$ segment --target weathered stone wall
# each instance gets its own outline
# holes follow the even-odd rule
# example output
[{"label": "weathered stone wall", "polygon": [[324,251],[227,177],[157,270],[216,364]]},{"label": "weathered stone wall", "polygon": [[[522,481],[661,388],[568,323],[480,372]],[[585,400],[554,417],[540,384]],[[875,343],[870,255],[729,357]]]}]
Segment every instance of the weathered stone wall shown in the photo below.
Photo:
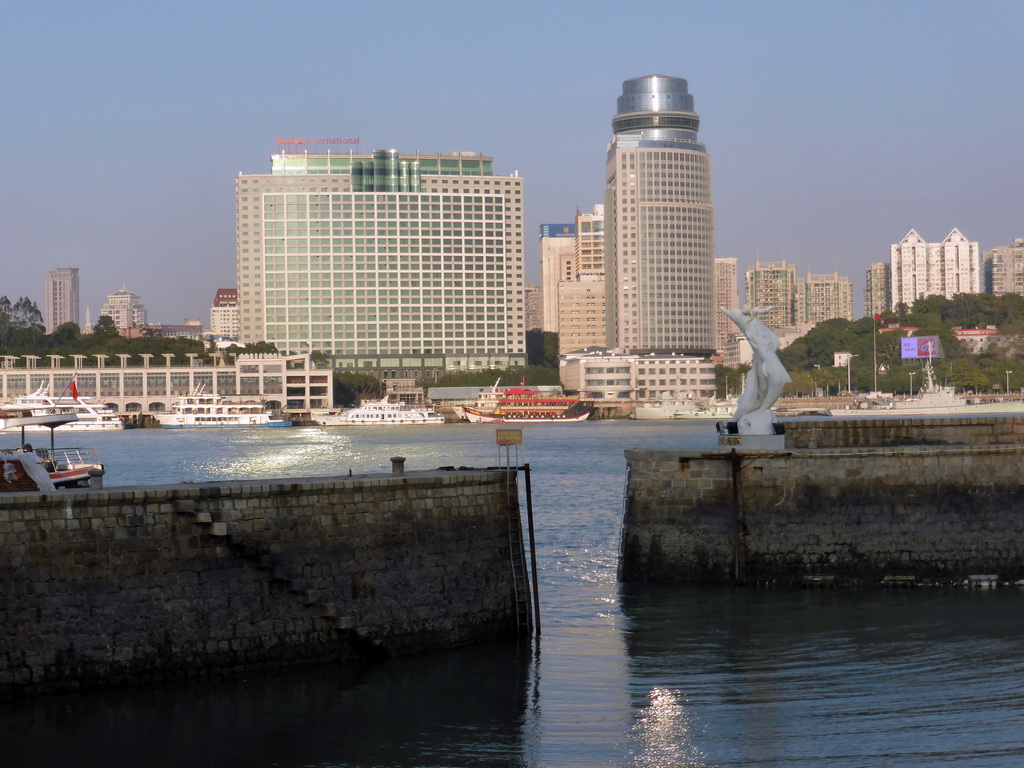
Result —
[{"label": "weathered stone wall", "polygon": [[0,693],[172,678],[206,672],[415,651],[517,633],[517,617],[510,557],[509,515],[519,521],[514,475],[492,470],[240,483],[213,483],[44,494],[6,494],[0,498]]},{"label": "weathered stone wall", "polygon": [[991,415],[963,417],[844,418],[807,421],[797,420],[784,420],[787,448],[815,448],[939,444],[985,445],[1014,444],[1024,441],[1024,417]]},{"label": "weathered stone wall", "polygon": [[[623,580],[738,582],[807,581],[880,583],[887,578],[921,582],[953,582],[975,574],[994,574],[1014,580],[1024,577],[1024,490],[1019,479],[1024,448],[1016,445],[937,445],[870,448],[821,448],[751,453],[720,451],[690,455],[667,451],[627,451],[629,470],[620,575]],[[787,442],[793,433],[787,423]]]}]

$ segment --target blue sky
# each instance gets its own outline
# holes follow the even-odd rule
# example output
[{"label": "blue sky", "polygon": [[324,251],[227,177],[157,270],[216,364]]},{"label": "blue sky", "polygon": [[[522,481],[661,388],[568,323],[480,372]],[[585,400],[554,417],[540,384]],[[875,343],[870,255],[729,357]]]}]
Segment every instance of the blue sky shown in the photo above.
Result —
[{"label": "blue sky", "polygon": [[800,272],[847,274],[860,289],[868,263],[888,259],[888,247],[914,228],[928,241],[938,241],[956,227],[985,251],[1024,236],[1024,57],[1020,50],[1024,2],[797,2],[460,2],[239,2],[43,2],[6,10],[0,135],[6,152],[0,190],[0,295],[31,297],[43,309],[43,284],[50,268],[78,266],[83,300],[96,321],[104,297],[125,285],[142,296],[152,322],[175,323],[192,316],[206,321],[215,289],[234,285],[234,176],[268,171],[277,136],[360,137],[363,150],[480,151],[494,157],[495,173],[524,176],[528,278],[538,280],[538,225],[562,222],[602,201],[605,149],[622,80],[655,72],[687,78],[702,121],[700,135],[712,157],[717,256],[737,256],[742,270],[756,258],[794,262]]}]

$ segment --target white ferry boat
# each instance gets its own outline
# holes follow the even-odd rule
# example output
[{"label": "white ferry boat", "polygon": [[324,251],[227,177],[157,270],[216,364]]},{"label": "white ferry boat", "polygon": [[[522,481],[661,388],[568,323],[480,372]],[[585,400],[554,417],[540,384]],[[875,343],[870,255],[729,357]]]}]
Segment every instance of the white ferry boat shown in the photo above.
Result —
[{"label": "white ferry boat", "polygon": [[311,419],[320,426],[351,426],[428,425],[445,424],[445,418],[430,406],[415,406],[400,402],[391,402],[387,397],[382,400],[364,403],[358,407],[335,413],[320,411],[311,411]]},{"label": "white ferry boat", "polygon": [[163,428],[269,427],[291,427],[292,421],[276,417],[259,402],[228,402],[223,396],[215,394],[204,394],[201,389],[189,395],[179,397],[167,413],[153,415]]},{"label": "white ferry boat", "polygon": [[729,419],[735,411],[737,405],[733,402],[724,402],[714,401],[700,402],[689,400],[688,401],[639,403],[633,408],[630,418],[638,420],[686,419]]},{"label": "white ferry boat", "polygon": [[[11,404],[11,408],[29,410],[33,416],[60,414],[74,414],[77,418],[55,427],[63,432],[98,431],[103,432],[121,430],[125,428],[116,410],[96,402],[94,398],[69,396],[51,397],[45,385],[32,394],[18,397]],[[27,431],[38,432],[45,431],[50,428],[42,423],[24,427]]]}]

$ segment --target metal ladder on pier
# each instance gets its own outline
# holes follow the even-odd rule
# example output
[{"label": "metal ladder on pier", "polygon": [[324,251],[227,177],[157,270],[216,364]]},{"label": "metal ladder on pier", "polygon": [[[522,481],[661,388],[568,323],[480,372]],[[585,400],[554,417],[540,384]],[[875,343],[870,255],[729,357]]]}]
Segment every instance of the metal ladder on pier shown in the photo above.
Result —
[{"label": "metal ladder on pier", "polygon": [[529,635],[532,629],[532,616],[530,598],[530,586],[525,557],[525,549],[522,531],[522,521],[519,506],[517,475],[519,468],[509,466],[506,471],[506,498],[509,538],[509,547],[518,634]]}]

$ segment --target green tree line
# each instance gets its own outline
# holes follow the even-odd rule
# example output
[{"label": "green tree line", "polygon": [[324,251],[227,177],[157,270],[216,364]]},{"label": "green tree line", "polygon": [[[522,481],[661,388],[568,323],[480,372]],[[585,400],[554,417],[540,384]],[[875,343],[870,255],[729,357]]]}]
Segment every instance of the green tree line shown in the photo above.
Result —
[{"label": "green tree line", "polygon": [[[208,352],[202,342],[190,339],[153,337],[126,339],[119,335],[112,319],[108,316],[101,316],[93,328],[93,333],[83,334],[76,323],[65,323],[47,335],[42,315],[34,302],[24,296],[13,303],[5,296],[0,296],[0,354],[12,356],[38,355],[62,355],[129,354],[133,356],[144,354],[160,355],[167,352],[182,355],[193,353],[203,356]],[[70,358],[63,364],[72,365]]]},{"label": "green tree line", "polygon": [[[853,321],[835,319],[823,322],[778,353],[793,381],[784,392],[784,396],[813,395],[817,390],[834,395],[847,391],[848,377],[853,392],[872,392],[877,381],[878,391],[905,394],[920,390],[924,377],[924,361],[901,358],[901,339],[907,337],[909,328],[913,336],[938,336],[941,351],[933,366],[938,383],[979,394],[1003,393],[1009,385],[1009,392],[1019,392],[1024,383],[1024,297],[1017,294],[1002,295],[961,294],[950,299],[932,296],[881,314],[882,323],[869,316]],[[953,335],[956,328],[998,328],[1000,338],[979,355]],[[731,393],[738,392],[735,383],[745,371],[720,365],[716,371],[719,396],[724,395],[727,378],[731,379]],[[850,368],[833,366],[835,352],[849,352],[852,356]]]}]

